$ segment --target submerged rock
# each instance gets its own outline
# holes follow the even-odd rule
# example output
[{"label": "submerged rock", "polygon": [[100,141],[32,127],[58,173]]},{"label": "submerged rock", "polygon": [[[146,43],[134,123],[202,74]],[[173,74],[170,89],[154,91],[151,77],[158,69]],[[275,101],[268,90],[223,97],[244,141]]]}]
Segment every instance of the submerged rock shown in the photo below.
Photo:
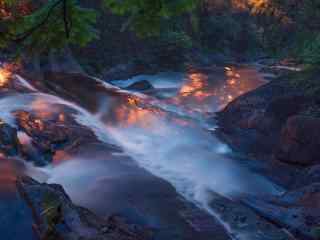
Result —
[{"label": "submerged rock", "polygon": [[128,224],[121,218],[116,216],[112,216],[107,219],[101,219],[88,210],[78,206],[74,205],[68,196],[60,185],[52,184],[42,184],[28,177],[23,177],[17,180],[18,191],[31,209],[33,217],[34,223],[33,227],[36,234],[40,239],[49,240],[76,240],[74,239],[91,240],[144,240],[151,239],[152,235],[151,231],[140,227],[136,225]]}]

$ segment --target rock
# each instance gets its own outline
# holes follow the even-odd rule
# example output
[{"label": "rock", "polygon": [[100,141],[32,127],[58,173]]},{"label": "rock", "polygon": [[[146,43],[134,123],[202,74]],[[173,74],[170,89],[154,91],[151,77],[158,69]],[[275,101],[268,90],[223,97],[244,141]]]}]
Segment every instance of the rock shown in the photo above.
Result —
[{"label": "rock", "polygon": [[125,89],[137,91],[144,91],[153,90],[154,88],[152,84],[149,81],[145,80],[141,80],[143,81],[139,81],[132,84]]},{"label": "rock", "polygon": [[257,158],[271,159],[274,153],[279,151],[277,150],[283,135],[282,130],[289,118],[304,111],[312,104],[312,100],[293,89],[292,90],[284,80],[277,79],[253,91],[243,95],[230,103],[227,107],[217,114],[217,119],[219,128],[217,134],[230,144],[234,149],[243,153],[252,155]]},{"label": "rock", "polygon": [[38,151],[37,153],[33,154],[33,156],[26,156],[28,157],[32,157],[32,159],[28,159],[34,161],[38,165],[45,165],[52,160],[52,156],[57,148],[61,145],[65,143],[69,140],[68,131],[65,127],[48,121],[46,121],[30,113],[23,111],[17,111],[15,114],[19,128],[31,138],[32,144]]},{"label": "rock", "polygon": [[126,79],[132,77],[136,72],[134,64],[130,63],[126,64],[120,64],[108,70],[106,70],[103,72],[102,73],[102,79],[106,81],[117,80]]},{"label": "rock", "polygon": [[230,103],[227,107],[217,114],[217,123],[219,127],[217,133],[223,140],[230,144],[231,147],[238,151],[248,154],[260,157],[266,155],[270,155],[277,144],[281,127],[273,114],[266,114],[266,109],[268,108],[270,101],[274,95],[282,95],[285,91],[282,85],[275,84],[268,84],[253,91],[241,96]]},{"label": "rock", "polygon": [[52,161],[52,158],[56,151],[67,148],[70,151],[75,148],[84,143],[89,144],[98,141],[95,135],[91,130],[80,125],[68,115],[63,113],[56,113],[52,112],[50,116],[45,116],[37,115],[37,113],[32,113],[24,111],[16,111],[15,114],[17,123],[20,130],[30,137],[32,146],[37,150],[32,153],[24,146],[23,148],[25,157],[40,166],[46,165]]},{"label": "rock", "polygon": [[306,169],[305,170],[304,172],[300,178],[298,178],[296,182],[296,186],[301,187],[312,184],[313,183],[320,182],[320,165],[316,165]]},{"label": "rock", "polygon": [[221,220],[232,229],[231,235],[232,235],[234,239],[245,240],[249,239],[262,240],[291,240],[290,236],[282,229],[263,218],[256,213],[251,209],[238,201],[234,201],[220,195],[210,192],[212,199],[210,202],[210,206],[214,213],[218,215],[220,220]]},{"label": "rock", "polygon": [[60,185],[52,184],[41,184],[28,177],[20,177],[17,182],[18,192],[31,209],[33,217],[34,223],[33,227],[35,232],[39,239],[70,240],[80,239],[85,240],[144,240],[151,239],[151,232],[147,229],[134,225],[127,224],[124,220],[116,216],[112,216],[105,220],[98,217],[88,210],[75,205],[73,203]]},{"label": "rock", "polygon": [[278,197],[263,198],[249,198],[242,201],[252,208],[265,218],[277,224],[282,227],[286,228],[299,239],[317,239],[312,235],[315,228],[319,227],[320,217],[320,183],[315,183],[313,184],[296,190],[290,191]]},{"label": "rock", "polygon": [[289,94],[289,95],[280,96],[276,96],[275,98],[271,100],[266,109],[266,115],[270,115],[282,123],[286,121],[289,117],[299,113],[301,111],[306,108],[307,104],[310,103],[310,99],[302,95],[293,94]]},{"label": "rock", "polygon": [[17,130],[14,128],[5,123],[0,120],[0,153],[1,153],[6,156],[14,156],[19,154],[20,152],[20,148],[19,141],[17,135]]},{"label": "rock", "polygon": [[276,155],[277,159],[287,163],[299,165],[304,166],[308,166],[315,165],[320,163],[320,137],[320,118],[309,117],[305,116],[294,116],[289,118],[281,133],[281,139]]}]

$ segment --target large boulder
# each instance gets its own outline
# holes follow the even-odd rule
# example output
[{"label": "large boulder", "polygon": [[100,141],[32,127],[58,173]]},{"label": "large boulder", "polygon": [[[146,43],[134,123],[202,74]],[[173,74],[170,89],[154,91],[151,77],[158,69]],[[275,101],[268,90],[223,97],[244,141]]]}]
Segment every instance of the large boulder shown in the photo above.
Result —
[{"label": "large boulder", "polygon": [[304,166],[309,166],[313,165],[320,164],[320,137],[320,118],[309,117],[305,116],[294,116],[289,118],[283,129],[281,133],[281,140],[278,149],[276,153],[276,157],[280,160],[287,163],[299,165]]},{"label": "large boulder", "polygon": [[312,99],[305,96],[295,90],[290,88],[286,82],[280,79],[277,79],[261,87],[238,98],[229,104],[227,107],[217,114],[218,126],[219,124],[218,134],[234,148],[238,151],[253,155],[260,158],[263,157],[271,158],[281,142],[281,132],[284,125],[286,125],[287,119],[304,111],[312,103]]},{"label": "large boulder", "polygon": [[297,114],[307,107],[306,106],[310,103],[310,99],[307,97],[303,95],[299,94],[285,94],[287,95],[277,96],[275,97],[271,100],[266,109],[266,115],[269,115],[273,117],[282,124],[291,116]]},{"label": "large boulder", "polygon": [[272,100],[277,96],[284,95],[286,90],[281,84],[275,83],[270,83],[255,90],[239,97],[228,105],[221,112],[217,113],[217,123],[219,127],[217,133],[224,140],[233,148],[238,151],[261,157],[263,155],[270,155],[277,144],[281,127],[280,121],[274,113],[272,105],[276,105],[275,103],[271,104]]},{"label": "large boulder", "polygon": [[60,185],[52,184],[42,184],[28,177],[20,177],[17,182],[18,191],[31,210],[34,223],[33,227],[35,232],[39,239],[50,240],[74,240],[78,239],[87,240],[144,240],[151,239],[151,232],[148,230],[135,225],[129,224],[119,217],[112,216],[107,219],[101,219],[88,210],[75,205],[73,203]]}]

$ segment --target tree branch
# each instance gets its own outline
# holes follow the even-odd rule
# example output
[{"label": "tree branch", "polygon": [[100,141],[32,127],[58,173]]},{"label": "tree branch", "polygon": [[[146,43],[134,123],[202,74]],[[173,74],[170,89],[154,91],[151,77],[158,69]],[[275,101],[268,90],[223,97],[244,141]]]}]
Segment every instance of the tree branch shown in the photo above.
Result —
[{"label": "tree branch", "polygon": [[23,41],[30,36],[38,29],[42,27],[42,26],[46,24],[55,8],[56,8],[61,4],[63,3],[63,12],[65,28],[66,32],[66,36],[69,37],[70,30],[69,27],[67,19],[67,6],[66,1],[68,0],[57,0],[50,8],[46,16],[43,20],[33,27],[19,36],[18,36],[13,39],[11,39],[15,42],[21,42]]}]

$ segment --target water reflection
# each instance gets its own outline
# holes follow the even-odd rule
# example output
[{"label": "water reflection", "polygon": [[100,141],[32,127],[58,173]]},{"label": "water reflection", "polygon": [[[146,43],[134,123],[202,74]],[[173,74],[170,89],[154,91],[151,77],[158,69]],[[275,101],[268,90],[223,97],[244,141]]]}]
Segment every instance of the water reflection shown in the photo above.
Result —
[{"label": "water reflection", "polygon": [[11,72],[9,71],[5,68],[2,68],[1,66],[0,71],[0,87],[3,87],[7,85],[11,76]]},{"label": "water reflection", "polygon": [[186,106],[197,110],[203,113],[208,112],[213,112],[222,109],[229,103],[239,96],[264,84],[265,82],[262,76],[258,73],[256,69],[241,67],[224,67],[225,72],[224,75],[219,75],[220,79],[213,75],[200,72],[194,72],[187,75],[187,79],[180,89],[178,95],[171,100],[171,102],[179,105]]}]

